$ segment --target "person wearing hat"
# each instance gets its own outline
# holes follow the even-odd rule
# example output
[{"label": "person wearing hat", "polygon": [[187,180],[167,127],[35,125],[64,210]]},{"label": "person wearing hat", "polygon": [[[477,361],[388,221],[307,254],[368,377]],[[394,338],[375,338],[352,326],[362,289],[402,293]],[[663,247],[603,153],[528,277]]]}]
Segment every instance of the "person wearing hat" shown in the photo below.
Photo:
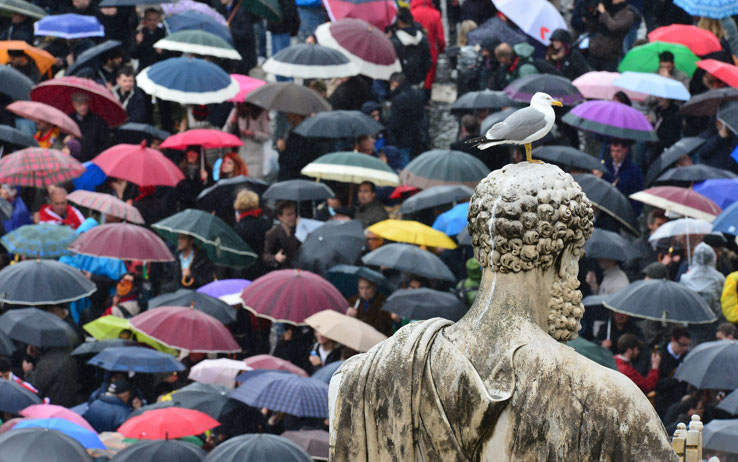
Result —
[{"label": "person wearing hat", "polygon": [[661,356],[656,352],[652,353],[651,358],[651,369],[645,378],[631,365],[635,361],[644,345],[634,334],[623,334],[619,339],[617,344],[619,354],[615,355],[615,360],[618,370],[629,378],[646,394],[654,390],[659,378],[659,368],[661,361]]},{"label": "person wearing hat", "polygon": [[107,392],[92,402],[89,406],[87,411],[81,416],[99,433],[107,431],[116,431],[127,419],[132,410],[130,403],[132,392],[132,387],[129,381],[123,378],[113,381],[108,387]]},{"label": "person wearing hat", "polygon": [[566,29],[555,29],[549,37],[551,42],[546,50],[545,59],[557,69],[562,75],[570,80],[573,80],[585,73],[589,71],[589,67],[583,55],[576,48],[571,46],[571,35]]}]

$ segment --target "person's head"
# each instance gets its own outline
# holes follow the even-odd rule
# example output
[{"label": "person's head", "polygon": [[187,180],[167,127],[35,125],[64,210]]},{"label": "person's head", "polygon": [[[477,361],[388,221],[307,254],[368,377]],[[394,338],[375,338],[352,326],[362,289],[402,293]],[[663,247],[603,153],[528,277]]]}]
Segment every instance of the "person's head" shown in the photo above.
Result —
[{"label": "person's head", "polygon": [[629,96],[623,91],[617,91],[613,96],[612,100],[630,106],[632,106],[632,102]]},{"label": "person's head", "polygon": [[636,359],[639,355],[640,351],[643,347],[643,342],[638,339],[635,335],[629,333],[625,333],[619,337],[617,344],[617,353],[627,358],[632,361]]},{"label": "person's head", "polygon": [[0,356],[0,379],[6,380],[10,380],[11,376],[12,363],[11,363],[10,359],[4,356]]},{"label": "person's head", "polygon": [[241,189],[238,193],[234,202],[234,209],[239,213],[245,212],[259,208],[259,196],[255,193],[247,189]]},{"label": "person's head", "polygon": [[108,387],[107,392],[108,394],[117,396],[122,401],[125,403],[128,403],[131,397],[132,386],[129,381],[123,378],[119,378],[119,379],[112,381]]},{"label": "person's head", "polygon": [[188,146],[186,149],[185,159],[185,163],[190,164],[200,164],[200,148],[197,146]]},{"label": "person's head", "polygon": [[123,57],[122,48],[117,47],[105,53],[101,58],[101,61],[104,67],[110,68],[114,69],[120,67],[123,61]]},{"label": "person's head", "polygon": [[698,28],[711,32],[719,39],[727,38],[727,33],[723,25],[721,20],[717,19],[709,18],[701,16],[697,24]]},{"label": "person's head", "polygon": [[29,18],[28,17],[18,13],[11,13],[10,17],[11,21],[11,24],[15,25],[20,24],[27,20]]},{"label": "person's head", "polygon": [[72,4],[75,10],[83,10],[88,8],[90,4],[90,0],[72,0]]},{"label": "person's head", "polygon": [[297,217],[296,204],[291,201],[281,201],[276,204],[276,214],[277,218],[283,226],[290,228],[296,227]]},{"label": "person's head", "polygon": [[192,250],[194,245],[194,237],[184,234],[179,234],[177,241],[177,250],[181,252],[188,252]]},{"label": "person's head", "polygon": [[407,284],[407,289],[419,289],[425,287],[429,287],[430,282],[427,278],[419,277],[421,276],[412,275],[410,279]]},{"label": "person's head", "polygon": [[462,22],[459,28],[458,33],[457,45],[460,47],[467,46],[468,42],[467,36],[469,32],[477,28],[478,24],[474,21],[470,19],[467,19]]},{"label": "person's head", "polygon": [[231,152],[224,156],[221,163],[220,174],[220,178],[232,178],[241,175],[248,175],[248,171],[246,165],[237,153]]},{"label": "person's head", "polygon": [[483,57],[488,58],[494,56],[495,50],[501,43],[499,39],[495,37],[484,37],[480,42],[480,53]]},{"label": "person's head", "polygon": [[379,122],[381,117],[381,105],[375,101],[367,101],[362,104],[361,108],[361,112]]},{"label": "person's head", "polygon": [[406,82],[406,76],[400,72],[396,72],[390,75],[389,82],[389,87],[391,91],[395,90]]},{"label": "person's head", "polygon": [[161,16],[159,11],[155,8],[147,8],[144,13],[142,23],[148,30],[153,32],[157,28],[160,21]]},{"label": "person's head", "polygon": [[75,113],[81,117],[85,117],[89,112],[89,96],[84,93],[74,93],[71,98],[72,99],[72,103]]},{"label": "person's head", "polygon": [[9,63],[12,67],[21,67],[25,66],[30,62],[27,54],[22,50],[8,50],[7,52]]},{"label": "person's head", "polygon": [[617,260],[609,259],[598,258],[597,261],[599,268],[605,271],[618,267],[619,264]]},{"label": "person's head", "polygon": [[475,135],[479,133],[480,127],[478,120],[478,118],[471,114],[465,114],[461,119],[461,125],[462,131],[466,136],[471,135]]},{"label": "person's head", "polygon": [[289,111],[286,115],[287,120],[291,127],[295,127],[302,123],[306,118],[306,115],[290,112]]},{"label": "person's head", "polygon": [[716,331],[716,340],[736,340],[738,337],[738,329],[733,323],[726,322],[719,325]]},{"label": "person's head", "polygon": [[198,122],[205,121],[208,117],[209,113],[209,109],[207,105],[193,105],[191,111],[192,109],[192,115],[194,120]]},{"label": "person's head", "polygon": [[2,184],[0,187],[0,198],[1,198],[7,201],[13,201],[17,194],[17,189],[14,185],[8,184]]},{"label": "person's head", "polygon": [[373,182],[365,181],[360,184],[358,188],[357,197],[360,205],[364,205],[368,204],[372,202],[376,199],[376,187]]},{"label": "person's head", "polygon": [[658,55],[659,59],[659,71],[664,73],[669,74],[673,71],[674,67],[674,56],[672,52],[668,51],[664,51]]},{"label": "person's head", "polygon": [[131,272],[126,272],[120,279],[116,287],[116,294],[121,297],[125,297],[129,295],[134,291],[136,282],[136,275]]},{"label": "person's head", "polygon": [[123,92],[128,93],[133,89],[135,81],[134,79],[135,73],[132,67],[128,66],[124,66],[118,70],[116,79],[116,83]]},{"label": "person's head", "polygon": [[358,288],[359,296],[362,300],[368,301],[374,298],[376,294],[378,289],[377,284],[369,280],[363,278],[359,278],[357,284]]},{"label": "person's head", "polygon": [[701,416],[703,415],[705,409],[704,406],[704,402],[697,396],[688,395],[679,402],[679,413],[690,417],[695,414]]},{"label": "person's head", "polygon": [[400,7],[397,12],[396,19],[397,26],[400,28],[404,28],[412,26],[414,23],[414,18],[412,13],[409,8],[404,7]]},{"label": "person's head", "polygon": [[498,62],[503,66],[508,67],[514,63],[515,57],[515,53],[512,47],[507,43],[500,43],[495,49],[495,56]]},{"label": "person's head", "polygon": [[374,153],[374,144],[376,140],[375,136],[369,135],[361,135],[357,137],[356,146],[355,150],[361,153],[368,154],[370,155]]},{"label": "person's head", "polygon": [[654,209],[647,215],[647,226],[651,235],[654,232],[667,221],[664,211],[660,209]]},{"label": "person's head", "polygon": [[643,280],[664,279],[670,279],[669,270],[667,266],[659,262],[653,262],[648,265],[641,271],[644,276]]},{"label": "person's head", "polygon": [[66,217],[67,205],[67,194],[66,190],[62,187],[55,187],[50,191],[49,196],[49,201],[53,212],[58,215],[62,217]]},{"label": "person's head", "polygon": [[332,349],[334,345],[334,341],[324,336],[318,332],[316,330],[315,334],[316,340],[319,345],[325,348],[329,347]]},{"label": "person's head", "polygon": [[678,356],[685,354],[689,348],[691,336],[688,329],[683,326],[674,326],[670,332],[670,345],[672,352]]},{"label": "person's head", "polygon": [[550,295],[548,303],[548,333],[555,339],[563,342],[576,338],[584,311],[578,286],[578,261],[584,254],[584,244],[591,234],[593,227],[593,209],[580,187],[570,176],[553,164],[509,164],[492,173],[478,184],[471,199],[468,214],[469,230],[475,257],[485,271],[508,274],[533,272],[536,278],[552,280],[551,286],[539,289]]},{"label": "person's head", "polygon": [[630,144],[627,140],[619,139],[613,139],[610,143],[610,154],[612,158],[613,163],[617,165],[622,164],[628,154],[630,148]]},{"label": "person's head", "polygon": [[703,76],[702,81],[705,86],[709,90],[722,88],[727,86],[726,83],[707,72]]},{"label": "person's head", "polygon": [[630,316],[626,314],[617,312],[612,312],[612,317],[613,321],[617,326],[622,328],[628,321],[630,318]]},{"label": "person's head", "polygon": [[366,238],[366,242],[365,246],[368,252],[374,250],[378,248],[384,244],[384,239],[378,235],[372,232],[365,228],[364,233]]}]

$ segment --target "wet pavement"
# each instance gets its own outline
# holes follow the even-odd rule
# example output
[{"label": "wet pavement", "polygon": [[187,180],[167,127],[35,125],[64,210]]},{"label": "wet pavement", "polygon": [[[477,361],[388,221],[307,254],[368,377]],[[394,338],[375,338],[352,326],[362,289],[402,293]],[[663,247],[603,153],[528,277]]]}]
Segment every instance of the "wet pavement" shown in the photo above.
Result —
[{"label": "wet pavement", "polygon": [[451,71],[448,60],[445,54],[441,54],[439,58],[436,77],[430,106],[429,121],[429,132],[432,148],[437,149],[448,149],[449,145],[456,140],[458,128],[458,122],[455,116],[452,115],[450,111],[451,104],[456,100],[456,89],[455,84],[451,78]]}]

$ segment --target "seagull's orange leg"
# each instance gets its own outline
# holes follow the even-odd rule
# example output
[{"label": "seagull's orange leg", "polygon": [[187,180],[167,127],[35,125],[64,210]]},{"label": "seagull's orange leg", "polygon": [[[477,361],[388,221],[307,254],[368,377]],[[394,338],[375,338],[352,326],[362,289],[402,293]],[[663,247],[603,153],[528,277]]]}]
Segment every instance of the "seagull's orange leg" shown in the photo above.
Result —
[{"label": "seagull's orange leg", "polygon": [[527,143],[524,145],[526,153],[526,158],[527,162],[532,163],[544,163],[540,160],[535,160],[533,159],[531,154],[532,150],[531,143]]}]

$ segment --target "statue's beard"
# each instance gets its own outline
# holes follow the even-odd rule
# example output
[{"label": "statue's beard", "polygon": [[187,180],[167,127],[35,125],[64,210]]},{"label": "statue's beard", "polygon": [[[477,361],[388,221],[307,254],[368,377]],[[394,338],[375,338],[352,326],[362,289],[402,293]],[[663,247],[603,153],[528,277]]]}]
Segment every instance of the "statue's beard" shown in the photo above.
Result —
[{"label": "statue's beard", "polygon": [[578,290],[579,282],[575,274],[568,274],[563,278],[558,278],[553,284],[551,289],[552,295],[548,304],[548,333],[556,340],[563,343],[576,338],[581,327],[580,321],[584,313],[584,307],[581,302],[582,298],[581,292]]}]

